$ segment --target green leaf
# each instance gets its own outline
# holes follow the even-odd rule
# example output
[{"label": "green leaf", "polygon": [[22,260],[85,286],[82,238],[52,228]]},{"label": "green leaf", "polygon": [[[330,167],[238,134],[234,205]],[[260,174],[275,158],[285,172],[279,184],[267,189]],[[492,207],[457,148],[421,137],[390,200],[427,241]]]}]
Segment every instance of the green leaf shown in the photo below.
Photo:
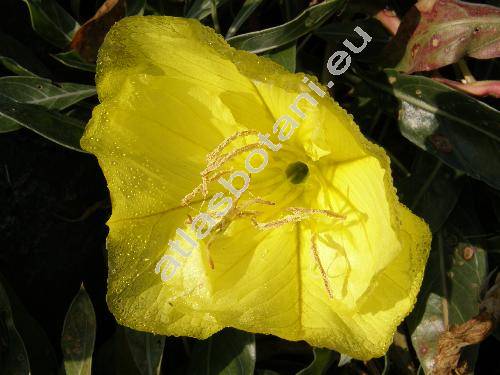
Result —
[{"label": "green leaf", "polygon": [[184,0],[180,2],[175,0],[146,0],[145,13],[148,15],[167,15],[180,17],[184,17],[190,7],[191,0]]},{"label": "green leaf", "polygon": [[432,1],[423,2],[412,8],[404,17],[395,37],[391,43],[389,54],[394,54],[393,59],[397,62],[402,52],[404,54],[395,69],[408,73],[433,70],[458,61],[465,55],[481,59],[500,57],[500,39],[497,31],[500,27],[500,9],[495,7],[482,4],[475,4],[454,0]]},{"label": "green leaf", "polygon": [[65,83],[53,84],[50,80],[36,77],[0,77],[0,97],[6,97],[11,100],[18,102],[30,104],[37,104],[49,109],[53,109],[62,110],[84,99],[97,94],[94,86],[85,85],[73,83]]},{"label": "green leaf", "polygon": [[254,373],[255,362],[256,358],[255,343],[255,336],[252,334],[232,329],[226,329],[217,333],[208,339],[198,342],[194,345],[189,367],[188,374],[197,375],[246,375]]},{"label": "green leaf", "polygon": [[129,340],[126,333],[127,328],[121,325],[118,325],[112,337],[98,347],[93,357],[94,364],[93,365],[94,369],[98,369],[98,374],[121,375],[140,375],[141,373],[138,368]]},{"label": "green leaf", "polygon": [[268,57],[284,67],[291,72],[294,73],[296,69],[296,44],[292,42],[292,44],[284,48],[279,49],[263,55],[264,56]]},{"label": "green leaf", "polygon": [[79,27],[79,23],[54,0],[23,0],[27,5],[29,9],[32,26],[35,31],[42,37],[52,44],[60,48],[64,48],[68,46],[72,40],[74,34]]},{"label": "green leaf", "polygon": [[0,114],[0,134],[5,133],[16,131],[22,128],[22,126],[18,124],[18,122],[12,119],[5,117]]},{"label": "green leaf", "polygon": [[[483,281],[487,274],[487,256],[484,250],[467,243],[455,243],[454,236],[448,236],[444,230],[435,235],[422,286],[415,309],[407,320],[413,345],[425,373],[431,373],[433,366],[440,334],[450,326],[463,323],[479,313],[480,292]],[[473,365],[475,354],[473,350],[467,353],[470,355],[469,362]]]},{"label": "green leaf", "polygon": [[3,123],[12,124],[25,127],[58,144],[77,151],[83,152],[80,147],[79,142],[84,130],[84,123],[80,121],[37,105],[20,103],[8,100],[2,100],[0,97],[0,130]]},{"label": "green leaf", "polygon": [[70,0],[70,8],[72,13],[72,15],[73,13],[77,20],[78,19],[80,18],[80,14],[81,2],[80,0]]},{"label": "green leaf", "polygon": [[[186,15],[187,18],[195,18],[201,20],[208,16],[212,13],[211,6],[212,8],[211,0],[196,0],[193,4],[188,11]],[[218,8],[228,2],[228,0],[215,0],[216,8]]]},{"label": "green leaf", "polygon": [[55,54],[51,54],[52,57],[63,64],[67,66],[81,70],[95,73],[95,64],[89,63],[83,60],[77,52],[73,51],[68,51],[70,52],[66,52]]},{"label": "green leaf", "polygon": [[313,352],[314,358],[310,365],[297,373],[297,375],[320,375],[325,374],[328,369],[331,365],[338,357],[338,353],[327,349],[319,348],[313,348]]},{"label": "green leaf", "polygon": [[146,332],[137,331],[126,327],[124,327],[125,333],[130,350],[135,363],[141,374],[142,375],[149,375],[160,374],[160,367],[164,348],[165,338],[164,336],[156,335]]},{"label": "green leaf", "polygon": [[398,194],[404,204],[408,206],[413,212],[424,219],[429,225],[433,233],[438,231],[446,221],[456,204],[462,188],[462,179],[458,179],[453,169],[445,165],[439,160],[426,153],[418,152],[412,168],[412,172],[410,176],[405,178],[401,178],[396,181]]},{"label": "green leaf", "polygon": [[341,8],[346,0],[326,0],[326,1],[308,8],[292,20],[281,25],[274,27],[229,38],[228,41],[234,48],[250,51],[255,53],[259,53],[277,48],[288,44],[294,41],[319,27],[335,12]]},{"label": "green leaf", "polygon": [[94,309],[91,301],[87,293],[82,285],[72,302],[66,315],[64,323],[61,341],[61,346],[64,359],[64,367],[67,375],[90,375],[91,371],[92,355],[94,347],[96,328],[96,321]]},{"label": "green leaf", "polygon": [[126,3],[126,16],[141,15],[143,15],[146,5],[146,0],[127,0]]},{"label": "green leaf", "polygon": [[[0,99],[9,102],[15,102],[40,105],[48,109],[62,110],[86,98],[96,94],[95,87],[91,86],[72,83],[68,83],[52,84],[50,80],[37,77],[29,77],[0,77]],[[0,133],[4,133],[19,130],[22,126],[14,119],[0,115]]]},{"label": "green leaf", "polygon": [[314,34],[329,43],[340,46],[345,39],[346,39],[354,43],[361,38],[354,30],[356,27],[360,27],[372,38],[363,51],[358,54],[353,54],[351,55],[353,59],[361,61],[369,61],[371,62],[376,59],[390,40],[389,34],[377,20],[372,18],[367,20],[352,22],[333,22],[322,26],[315,31]]},{"label": "green leaf", "polygon": [[280,7],[281,9],[280,10],[282,14],[287,21],[292,19],[298,15],[302,10],[308,6],[307,2],[302,0],[279,0]]},{"label": "green leaf", "polygon": [[479,179],[500,190],[500,112],[486,104],[425,77],[400,74],[393,70],[386,70],[393,87],[393,94],[400,102],[399,125],[401,133],[412,142],[423,149],[436,156],[450,166],[463,171],[472,177]]},{"label": "green leaf", "polygon": [[262,2],[264,0],[246,0],[245,2],[235,17],[226,35],[226,38],[233,36],[239,29],[243,24],[251,15]]},{"label": "green leaf", "polygon": [[[33,374],[57,374],[58,366],[55,354],[52,346],[45,332],[34,318],[29,314],[4,277],[0,273],[0,289],[3,285],[6,294],[9,298],[12,312],[12,316],[16,327],[24,343],[29,361],[30,368]],[[0,365],[0,373],[3,373]]]},{"label": "green leaf", "polygon": [[17,75],[30,76],[34,76],[38,75],[47,77],[50,76],[50,72],[38,58],[26,47],[15,39],[8,35],[0,32],[0,63],[4,65],[9,70]]},{"label": "green leaf", "polygon": [[30,374],[30,366],[27,352],[21,337],[15,326],[9,299],[7,294],[2,285],[0,283],[0,351],[2,355],[0,363],[0,374],[19,375],[26,375]]}]

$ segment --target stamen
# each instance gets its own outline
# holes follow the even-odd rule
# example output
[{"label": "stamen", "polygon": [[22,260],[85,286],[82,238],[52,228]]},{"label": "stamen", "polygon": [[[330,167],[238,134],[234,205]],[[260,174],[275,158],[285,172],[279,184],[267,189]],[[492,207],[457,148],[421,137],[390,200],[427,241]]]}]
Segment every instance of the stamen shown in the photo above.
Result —
[{"label": "stamen", "polygon": [[208,195],[208,184],[226,174],[232,172],[232,170],[226,170],[209,177],[208,176],[229,160],[242,153],[259,147],[260,143],[249,144],[223,155],[220,154],[224,148],[237,138],[258,134],[257,130],[246,130],[244,131],[239,131],[227,138],[222,142],[211,152],[207,155],[206,159],[208,164],[206,168],[200,173],[202,177],[202,183],[194,188],[194,189],[181,200],[181,205],[186,206],[201,192],[204,198]]},{"label": "stamen", "polygon": [[237,198],[234,202],[233,206],[231,208],[227,214],[212,228],[212,232],[217,232],[225,230],[230,222],[232,217],[236,216],[235,214],[237,211],[237,206],[239,202],[240,198]]},{"label": "stamen", "polygon": [[275,202],[274,202],[267,200],[262,199],[262,198],[257,197],[249,200],[245,202],[244,203],[241,207],[241,209],[244,209],[254,204],[257,204],[272,205],[270,206],[275,205]]},{"label": "stamen", "polygon": [[258,229],[263,230],[280,227],[281,226],[289,223],[293,223],[302,221],[305,217],[301,215],[297,215],[293,214],[295,215],[288,215],[280,219],[279,219],[272,221],[263,223],[259,223],[255,218],[252,218],[252,222]]},{"label": "stamen", "polygon": [[[213,234],[214,233],[219,232],[223,227],[225,223],[226,225],[226,218],[224,218],[218,222],[212,229]],[[209,243],[211,243],[210,240]]]},{"label": "stamen", "polygon": [[263,213],[260,211],[250,210],[252,211],[239,211],[236,215],[236,217],[244,217],[251,216],[249,217],[255,216],[257,216]]},{"label": "stamen", "polygon": [[233,171],[232,169],[228,170],[221,171],[216,174],[215,175],[208,178],[205,176],[202,177],[202,185],[201,183],[203,198],[204,196],[205,198],[208,193],[208,183],[209,183]]},{"label": "stamen", "polygon": [[202,183],[200,184],[196,187],[188,194],[181,200],[181,206],[185,206],[189,205],[196,196],[198,193],[202,192],[203,197],[206,198],[207,193],[208,195],[208,190],[207,185],[211,182],[228,173],[232,173],[232,170],[224,170],[210,177],[205,177],[202,179]]},{"label": "stamen", "polygon": [[181,206],[185,206],[189,205],[196,196],[201,190],[202,188],[202,184],[200,184],[192,191],[188,194],[182,198],[181,202]]},{"label": "stamen", "polygon": [[311,236],[311,248],[315,261],[317,264],[320,270],[324,285],[331,300],[332,298],[333,300],[333,293],[332,293],[325,269],[324,269],[319,256],[317,248],[317,235],[314,231]]},{"label": "stamen", "polygon": [[301,214],[310,215],[317,214],[324,215],[330,217],[338,218],[342,219],[346,219],[346,216],[344,215],[339,214],[331,210],[321,209],[313,209],[298,207],[289,207],[288,210],[294,213]]},{"label": "stamen", "polygon": [[287,215],[280,219],[264,223],[260,223],[253,219],[253,223],[257,228],[262,230],[266,229],[275,228],[286,224],[295,222],[299,222],[306,219],[315,214],[318,214],[336,218],[345,219],[345,216],[335,213],[334,211],[321,209],[313,209],[298,207],[290,207],[286,209],[293,213],[291,215]]},{"label": "stamen", "polygon": [[214,150],[207,155],[206,159],[208,164],[211,164],[215,158],[215,157],[221,153],[223,149],[233,141],[238,138],[247,136],[248,135],[252,135],[257,134],[259,133],[255,130],[247,130],[243,131],[240,131],[223,140]]},{"label": "stamen", "polygon": [[210,248],[212,244],[212,240],[208,241],[206,248],[207,255],[209,267],[213,270],[214,270],[215,266],[212,258],[210,252]]},{"label": "stamen", "polygon": [[238,155],[245,152],[261,147],[260,143],[255,143],[246,145],[232,151],[226,154],[220,155],[220,157],[210,162],[206,169],[201,172],[201,175],[204,176],[216,170],[225,163],[233,158]]}]

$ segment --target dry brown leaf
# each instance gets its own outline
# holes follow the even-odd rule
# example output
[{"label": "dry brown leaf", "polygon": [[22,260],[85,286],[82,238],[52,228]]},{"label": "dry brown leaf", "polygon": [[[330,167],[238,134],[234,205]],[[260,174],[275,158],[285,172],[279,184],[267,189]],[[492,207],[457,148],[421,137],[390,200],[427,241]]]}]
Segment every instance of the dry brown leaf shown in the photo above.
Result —
[{"label": "dry brown leaf", "polygon": [[469,370],[466,362],[460,362],[461,349],[467,346],[479,343],[488,337],[494,330],[500,318],[500,274],[498,274],[494,285],[487,293],[483,301],[480,306],[481,312],[477,316],[462,324],[451,328],[450,330],[443,333],[440,338],[438,352],[435,359],[434,375],[466,374]]},{"label": "dry brown leaf", "polygon": [[103,4],[97,11],[93,17],[83,24],[77,32],[76,32],[70,45],[72,49],[76,50],[83,59],[88,62],[95,62],[97,57],[98,50],[104,40],[105,36],[113,24],[125,16],[126,12],[126,5],[125,0],[106,0]]}]

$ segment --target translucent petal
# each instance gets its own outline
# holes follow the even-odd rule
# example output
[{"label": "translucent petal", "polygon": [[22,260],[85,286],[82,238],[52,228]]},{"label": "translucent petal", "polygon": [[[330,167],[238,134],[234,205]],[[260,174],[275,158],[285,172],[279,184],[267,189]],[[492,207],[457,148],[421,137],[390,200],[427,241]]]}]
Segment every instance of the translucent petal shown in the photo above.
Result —
[{"label": "translucent petal", "polygon": [[[296,102],[303,115],[291,108],[300,93],[309,92],[303,74],[291,74],[270,60],[230,48],[223,39],[197,21],[167,17],[129,17],[116,24],[108,34],[98,56],[97,88],[101,104],[96,107],[81,143],[83,148],[95,154],[106,176],[113,204],[108,241],[109,260],[108,303],[118,322],[134,328],[169,335],[183,335],[204,338],[227,326],[254,332],[274,334],[289,340],[304,340],[316,346],[331,348],[364,360],[384,354],[399,323],[411,310],[418,292],[430,244],[430,233],[426,224],[398,203],[385,151],[366,140],[348,114],[328,97],[315,96],[316,103]],[[252,173],[248,189],[226,215],[194,249],[179,236],[180,231],[194,240],[196,228],[192,224],[218,191],[231,198],[231,193],[211,177],[218,173],[225,178],[236,171],[245,169],[245,158],[258,147],[266,152],[268,164],[261,173]],[[284,114],[301,124],[277,152],[257,143],[256,132],[269,133],[273,142],[279,143],[273,127]],[[285,173],[288,167],[299,162],[308,167],[300,183],[293,182]],[[159,277],[167,270],[176,271],[166,282]],[[213,154],[225,139],[228,145]],[[176,240],[180,250],[168,245]]]}]

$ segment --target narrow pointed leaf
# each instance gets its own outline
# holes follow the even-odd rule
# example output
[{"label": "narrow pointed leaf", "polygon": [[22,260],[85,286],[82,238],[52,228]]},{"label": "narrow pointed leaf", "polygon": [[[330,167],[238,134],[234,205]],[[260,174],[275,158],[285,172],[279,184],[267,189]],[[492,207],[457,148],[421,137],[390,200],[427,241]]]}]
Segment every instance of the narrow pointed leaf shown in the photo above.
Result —
[{"label": "narrow pointed leaf", "polygon": [[49,109],[53,109],[62,110],[88,97],[95,95],[96,91],[94,86],[85,85],[73,83],[67,83],[53,84],[50,80],[36,77],[0,77],[0,96],[5,97],[13,101],[30,104],[37,104]]},{"label": "narrow pointed leaf", "polygon": [[[21,76],[23,77],[0,77],[0,98],[5,101],[10,102],[10,101],[29,104],[36,104],[49,109],[64,109],[73,104],[89,96],[95,95],[95,88],[91,86],[69,83],[63,83],[58,85],[52,84],[50,80],[36,77]],[[13,119],[3,115],[0,119],[0,133],[14,131],[20,129],[21,125]]]},{"label": "narrow pointed leaf", "polygon": [[164,348],[165,338],[164,336],[157,335],[147,332],[143,332],[124,327],[125,333],[130,350],[135,363],[141,374],[142,375],[155,375],[160,374],[160,367]]},{"label": "narrow pointed leaf", "polygon": [[[98,369],[100,374],[121,375],[137,375],[145,373],[148,374],[147,367],[143,367],[147,372],[141,372],[138,367],[130,342],[125,331],[129,328],[119,325],[118,325],[112,337],[98,347],[95,352],[93,358],[93,365],[94,369]],[[143,352],[145,355],[147,352]]]},{"label": "narrow pointed leaf", "polygon": [[208,339],[197,342],[194,346],[189,369],[187,374],[194,375],[245,375],[254,373],[256,356],[255,347],[255,338],[253,334],[248,333],[231,329],[226,329],[217,333]]},{"label": "narrow pointed leaf", "polygon": [[2,355],[0,363],[0,374],[19,375],[26,375],[30,374],[30,368],[28,356],[24,343],[14,323],[10,302],[6,292],[0,283],[0,351]]},{"label": "narrow pointed leaf", "polygon": [[127,0],[126,3],[126,16],[141,15],[143,15],[146,5],[146,0]]},{"label": "narrow pointed leaf", "polygon": [[[211,13],[211,4],[212,0],[196,0],[188,11],[186,15],[187,18],[195,18],[201,20],[210,15]],[[217,8],[223,5],[229,1],[227,0],[216,0],[215,3]]]},{"label": "narrow pointed leaf", "polygon": [[446,221],[457,202],[460,193],[462,189],[462,180],[456,177],[454,170],[441,162],[441,161],[426,153],[418,153],[414,162],[411,175],[397,180],[399,195],[404,203],[414,212],[423,218],[429,225],[433,232],[437,232]]},{"label": "narrow pointed leaf", "polygon": [[68,51],[70,52],[66,52],[50,55],[55,59],[61,63],[69,67],[81,70],[95,73],[95,64],[86,62],[79,56],[77,52],[73,51]]},{"label": "narrow pointed leaf", "polygon": [[389,34],[377,20],[373,19],[353,22],[332,22],[324,25],[317,29],[314,34],[333,45],[342,46],[343,41],[347,39],[353,43],[361,37],[354,31],[356,27],[360,27],[364,31],[372,38],[363,51],[358,54],[352,54],[351,57],[356,60],[373,62],[388,43],[390,39]]},{"label": "narrow pointed leaf", "polygon": [[233,47],[257,53],[266,51],[280,47],[296,40],[302,36],[314,30],[320,26],[331,16],[342,7],[345,2],[344,0],[327,0],[319,4],[310,7],[305,10],[294,19],[281,25],[275,27],[236,36],[228,39],[228,41]]},{"label": "narrow pointed leaf", "polygon": [[291,45],[276,50],[271,52],[264,55],[270,58],[284,67],[291,72],[294,73],[296,69],[296,56],[297,54],[296,43],[292,43]]},{"label": "narrow pointed leaf", "polygon": [[500,112],[493,108],[477,100],[426,77],[399,74],[393,70],[388,70],[389,79],[393,87],[393,94],[400,102],[399,121],[400,131],[405,137],[418,146],[436,156],[449,165],[465,172],[472,177],[479,179],[498,189],[500,188]]},{"label": "narrow pointed leaf", "polygon": [[248,18],[249,18],[256,9],[262,2],[262,0],[246,0],[245,2],[235,17],[226,35],[226,39],[234,35]]},{"label": "narrow pointed leaf", "polygon": [[79,23],[54,0],[23,0],[27,5],[29,9],[33,29],[42,37],[55,46],[61,48],[67,47],[70,43],[74,34],[79,27]]},{"label": "narrow pointed leaf", "polygon": [[71,149],[78,151],[82,151],[80,147],[79,142],[84,130],[84,123],[75,119],[61,114],[55,111],[47,109],[39,105],[19,103],[9,100],[3,100],[0,96],[0,133],[4,127],[7,128],[11,125],[15,125],[25,127],[54,142]]},{"label": "narrow pointed leaf", "polygon": [[91,370],[92,356],[94,347],[96,328],[96,321],[95,314],[92,303],[86,291],[82,286],[74,298],[70,306],[65,318],[61,342],[61,346],[64,359],[64,367],[67,375],[91,375]]},{"label": "narrow pointed leaf", "polygon": [[313,351],[314,356],[313,360],[309,366],[302,370],[297,373],[297,375],[320,375],[325,374],[328,369],[331,365],[338,357],[338,353],[327,349],[318,348],[314,348]]},{"label": "narrow pointed leaf", "polygon": [[14,120],[4,116],[3,117],[0,113],[0,134],[3,133],[7,133],[11,132],[16,131],[22,128],[23,127],[18,124],[18,122]]},{"label": "narrow pointed leaf", "polygon": [[0,32],[0,64],[15,74],[26,76],[35,76],[37,75],[47,77],[51,74],[41,61],[33,54],[31,50],[27,48],[17,40],[6,34]]},{"label": "narrow pointed leaf", "polygon": [[[5,278],[0,273],[0,288],[3,286],[5,292],[9,299],[12,312],[12,317],[15,325],[24,343],[29,361],[29,367],[33,374],[45,374],[52,375],[57,374],[58,369],[58,365],[54,350],[45,332],[37,321],[27,312],[25,307],[16,295]],[[3,374],[2,370],[0,364],[0,373]],[[1,301],[0,305],[4,305]]]},{"label": "narrow pointed leaf", "polygon": [[470,95],[482,97],[487,96],[491,96],[496,98],[500,98],[500,81],[494,80],[479,81],[468,83],[464,83],[451,80],[444,78],[433,77],[433,79],[437,81],[445,84],[460,91],[470,94]]},{"label": "narrow pointed leaf", "polygon": [[[481,286],[487,274],[487,263],[486,252],[482,249],[467,243],[459,243],[450,247],[451,238],[447,238],[444,232],[440,232],[436,235],[430,255],[421,291],[415,309],[408,319],[412,342],[425,373],[432,373],[439,337],[442,332],[450,326],[463,323],[478,313],[479,307]],[[473,350],[470,354],[469,363],[474,361],[475,354]]]}]

